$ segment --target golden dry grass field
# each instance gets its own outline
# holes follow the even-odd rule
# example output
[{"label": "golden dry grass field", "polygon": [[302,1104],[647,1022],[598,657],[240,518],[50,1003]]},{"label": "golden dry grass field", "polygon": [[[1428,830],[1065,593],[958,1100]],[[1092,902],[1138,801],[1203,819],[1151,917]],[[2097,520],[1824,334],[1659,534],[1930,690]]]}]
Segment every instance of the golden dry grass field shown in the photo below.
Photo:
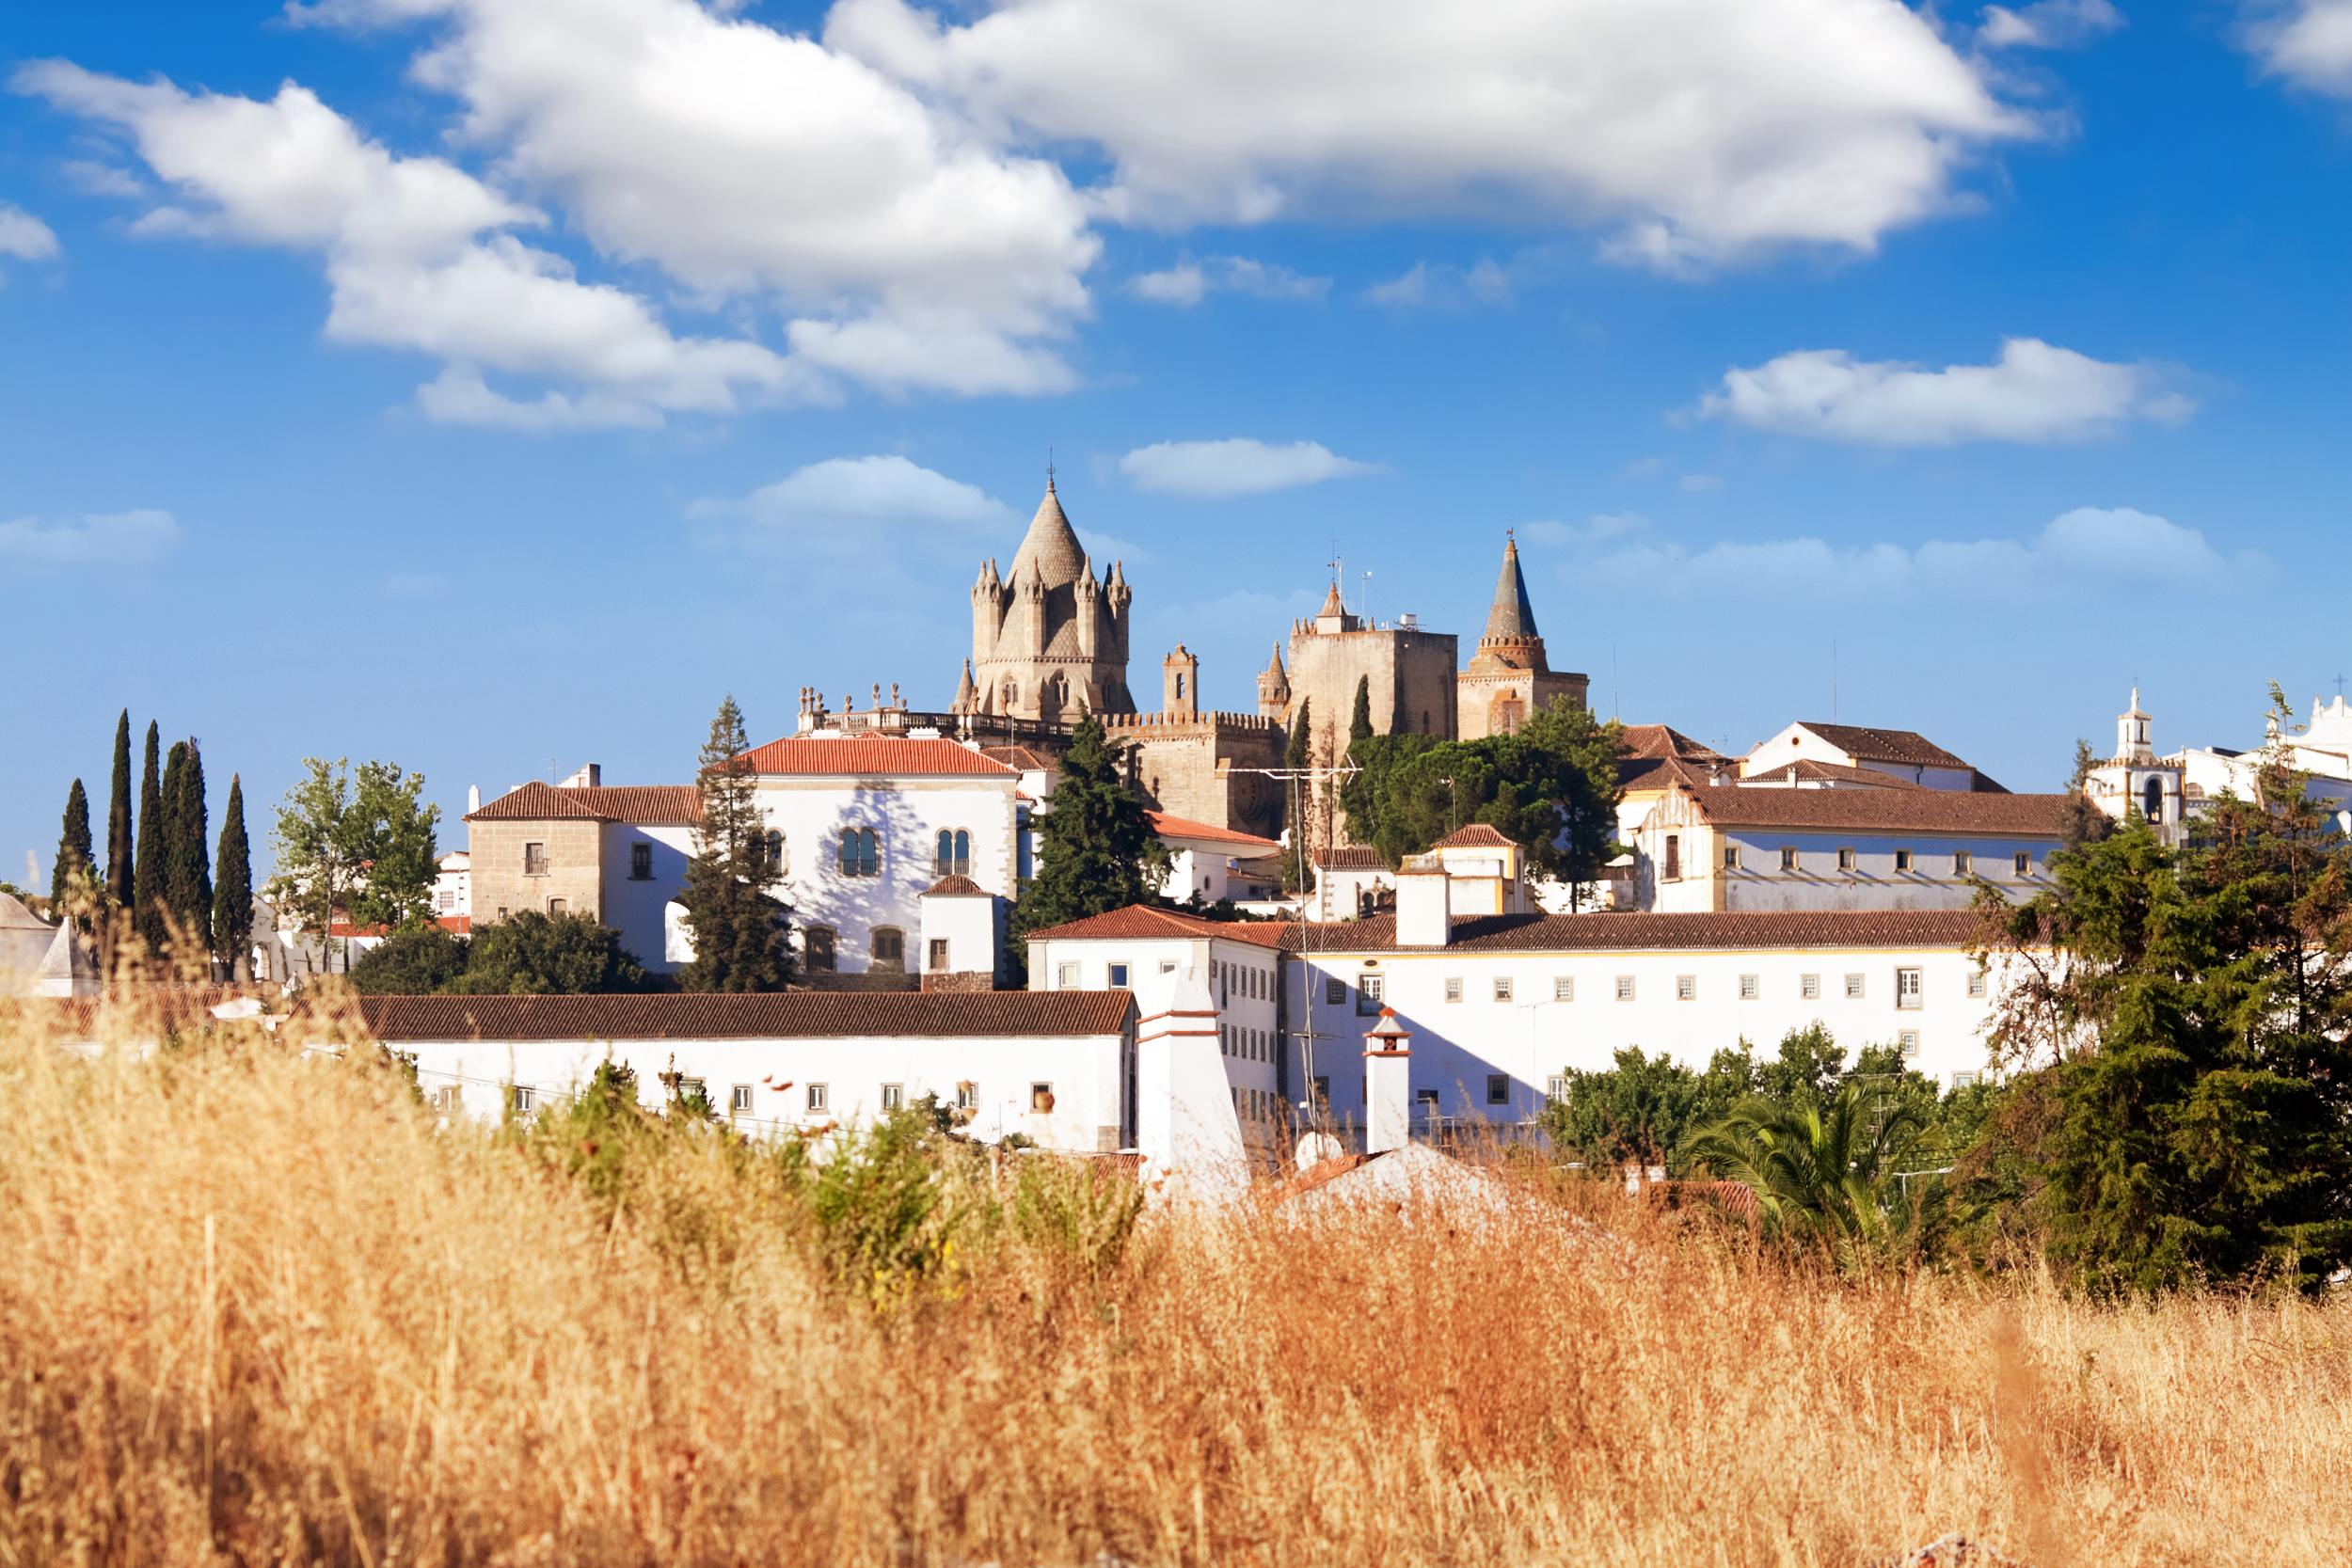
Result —
[{"label": "golden dry grass field", "polygon": [[831,1235],[873,1216],[822,1209],[769,1157],[713,1135],[649,1137],[602,1188],[565,1172],[551,1140],[437,1125],[398,1073],[237,1040],[149,1053],[74,1054],[27,1013],[0,1025],[0,1562],[1083,1564],[1823,1564],[1876,1561],[1958,1529],[2042,1565],[2338,1561],[2352,1514],[2352,1306],[2202,1296],[2122,1308],[2073,1301],[2045,1284],[1924,1273],[1855,1285],[1754,1256],[1709,1227],[1573,1188],[1548,1212],[1454,1235],[1432,1212],[1297,1222],[1258,1207],[1231,1218],[1149,1212],[1118,1246],[1115,1204],[1077,1192],[1014,1194],[970,1159],[912,1196],[881,1180],[858,1202],[930,1204],[925,1268],[896,1273]]}]

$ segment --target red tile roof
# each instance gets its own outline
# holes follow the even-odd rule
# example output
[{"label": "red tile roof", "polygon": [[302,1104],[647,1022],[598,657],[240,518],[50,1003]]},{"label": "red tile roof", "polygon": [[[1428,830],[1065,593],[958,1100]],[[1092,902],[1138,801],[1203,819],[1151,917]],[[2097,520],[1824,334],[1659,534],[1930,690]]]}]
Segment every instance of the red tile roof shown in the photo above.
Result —
[{"label": "red tile roof", "polygon": [[1019,770],[951,739],[873,736],[833,737],[787,736],[757,747],[745,755],[749,769],[762,776],[884,777],[889,776],[965,776],[1015,779]]},{"label": "red tile roof", "polygon": [[955,992],[818,992],[556,996],[387,996],[359,998],[356,1006],[367,1029],[382,1040],[702,1040],[872,1037],[1016,1038],[1117,1035],[1133,1020],[1134,1001],[1125,990]]},{"label": "red tile roof", "polygon": [[466,816],[466,821],[526,821],[578,820],[654,825],[691,826],[700,821],[699,795],[693,785],[559,786],[533,780]]},{"label": "red tile roof", "polygon": [[1719,768],[1728,777],[1729,761],[1693,763],[1675,756],[1622,758],[1617,767],[1619,788],[1626,793],[1662,792],[1677,784],[1690,788],[1707,788]]},{"label": "red tile roof", "polygon": [[981,754],[1020,770],[1052,772],[1057,770],[1057,763],[1051,757],[1025,745],[981,746]]},{"label": "red tile roof", "polygon": [[1145,905],[1134,905],[1029,933],[1026,941],[1063,940],[1183,940],[1205,937],[1230,940],[1267,948],[1281,947],[1290,923],[1215,921],[1164,908]]},{"label": "red tile roof", "polygon": [[1472,823],[1456,830],[1433,845],[1433,849],[1466,847],[1515,847],[1514,842],[1488,824]]},{"label": "red tile roof", "polygon": [[2063,835],[2067,794],[2011,794],[1957,790],[1854,788],[1813,789],[1742,787],[1727,784],[1689,790],[1688,795],[1706,822],[1717,826],[1948,834],[1989,834],[2056,840]]},{"label": "red tile roof", "polygon": [[1625,754],[1628,758],[1655,759],[1673,757],[1700,762],[1719,762],[1731,760],[1718,751],[1663,724],[1628,724],[1622,728]]},{"label": "red tile roof", "polygon": [[[1979,918],[1974,910],[1903,911],[1613,912],[1455,917],[1450,948],[1472,952],[1744,949],[1963,948],[1979,932]],[[1314,927],[1311,946],[1319,954],[1397,950],[1394,915]]]},{"label": "red tile roof", "polygon": [[1370,846],[1337,846],[1313,851],[1312,863],[1321,868],[1338,871],[1366,871],[1390,869],[1379,850]]},{"label": "red tile roof", "polygon": [[1930,787],[1873,768],[1824,762],[1810,758],[1802,758],[1744,776],[1740,782],[1762,788],[1790,780],[1871,787],[1919,789]]},{"label": "red tile roof", "polygon": [[1160,812],[1151,812],[1150,818],[1153,832],[1162,838],[1190,839],[1230,845],[1248,852],[1258,853],[1279,850],[1281,846],[1277,842],[1230,829],[1183,818]]},{"label": "red tile roof", "polygon": [[1799,721],[1802,728],[1861,761],[1878,761],[1897,764],[1966,769],[1971,766],[1958,756],[1912,731],[1807,721]]},{"label": "red tile roof", "polygon": [[[338,938],[354,938],[382,937],[389,934],[389,927],[381,925],[359,927],[345,919],[338,919],[330,922],[328,935]],[[454,934],[470,935],[470,917],[459,915],[437,916],[436,923],[442,928]]]},{"label": "red tile roof", "polygon": [[965,875],[952,874],[934,882],[919,896],[948,895],[989,895],[988,891]]}]

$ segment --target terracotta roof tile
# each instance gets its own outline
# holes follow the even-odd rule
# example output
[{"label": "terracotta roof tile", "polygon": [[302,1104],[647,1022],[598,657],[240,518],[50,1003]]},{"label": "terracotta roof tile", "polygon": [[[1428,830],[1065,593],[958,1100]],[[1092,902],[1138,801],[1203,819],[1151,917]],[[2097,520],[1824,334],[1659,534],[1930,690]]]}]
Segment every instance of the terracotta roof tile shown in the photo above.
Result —
[{"label": "terracotta roof tile", "polygon": [[1798,829],[1841,829],[1927,833],[1984,833],[2057,839],[2062,836],[2068,795],[2060,794],[2011,794],[1950,790],[1891,790],[1873,788],[1800,789],[1718,785],[1687,791],[1702,817],[1711,825]]},{"label": "terracotta roof tile", "polygon": [[1515,847],[1514,842],[1489,824],[1472,823],[1456,830],[1433,845],[1432,849],[1466,847]]},{"label": "terracotta roof tile", "polygon": [[948,738],[858,736],[834,738],[790,736],[772,741],[745,753],[749,769],[762,776],[971,776],[1012,779],[1018,769]]},{"label": "terracotta roof tile", "polygon": [[1031,1037],[1120,1034],[1134,1014],[1133,997],[1125,990],[967,992],[818,992],[557,996],[386,996],[358,998],[358,1010],[368,1030],[383,1040],[692,1040],[876,1037]]},{"label": "terracotta roof tile", "polygon": [[465,816],[465,821],[500,821],[591,820],[604,822],[691,826],[700,820],[699,794],[693,785],[558,786],[534,780]]},{"label": "terracotta roof tile", "polygon": [[1231,845],[1251,852],[1279,851],[1281,846],[1277,842],[1230,829],[1179,817],[1162,812],[1151,812],[1150,816],[1153,832],[1164,838],[1191,839]]},{"label": "terracotta roof tile", "polygon": [[1629,758],[1658,759],[1671,756],[1699,762],[1730,760],[1718,751],[1663,724],[1627,724],[1622,729],[1625,755]]},{"label": "terracotta roof tile", "polygon": [[980,754],[1023,771],[1056,771],[1058,764],[1051,757],[1026,745],[1009,744],[980,747]]},{"label": "terracotta roof tile", "polygon": [[1336,846],[1313,851],[1311,860],[1320,868],[1340,871],[1366,871],[1390,869],[1379,850],[1370,846]]},{"label": "terracotta roof tile", "polygon": [[988,891],[967,875],[952,874],[939,879],[922,893],[921,896],[946,895],[989,895]]},{"label": "terracotta roof tile", "polygon": [[1026,940],[1181,940],[1206,937],[1234,941],[1274,949],[1282,946],[1291,923],[1216,921],[1154,906],[1135,905],[1028,933]]},{"label": "terracotta roof tile", "polygon": [[1920,789],[1930,787],[1875,768],[1825,762],[1810,758],[1799,758],[1786,764],[1742,776],[1739,782],[1757,787],[1772,787],[1774,784],[1790,781],[1838,784],[1867,787]]},{"label": "terracotta roof tile", "polygon": [[1971,765],[1916,732],[1801,721],[1802,728],[1859,760],[1966,769]]}]

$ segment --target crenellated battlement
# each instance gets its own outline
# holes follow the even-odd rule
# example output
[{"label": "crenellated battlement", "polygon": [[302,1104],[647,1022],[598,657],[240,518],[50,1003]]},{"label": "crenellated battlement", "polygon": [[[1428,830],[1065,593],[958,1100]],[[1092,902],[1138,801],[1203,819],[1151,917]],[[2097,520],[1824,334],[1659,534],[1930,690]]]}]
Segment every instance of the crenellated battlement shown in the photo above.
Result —
[{"label": "crenellated battlement", "polygon": [[1116,734],[1130,730],[1146,729],[1163,733],[1193,728],[1237,732],[1262,732],[1279,728],[1278,721],[1265,716],[1220,710],[1188,714],[1151,713],[1100,716],[1107,733]]}]

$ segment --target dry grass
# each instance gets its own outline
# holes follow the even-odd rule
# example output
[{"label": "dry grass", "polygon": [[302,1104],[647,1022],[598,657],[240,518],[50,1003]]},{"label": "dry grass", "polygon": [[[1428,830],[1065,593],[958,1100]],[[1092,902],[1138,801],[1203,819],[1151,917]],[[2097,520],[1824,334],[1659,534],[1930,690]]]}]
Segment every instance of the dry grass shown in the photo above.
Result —
[{"label": "dry grass", "polygon": [[895,1309],[828,1282],[802,1212],[707,1141],[678,1143],[643,1173],[617,1221],[510,1144],[469,1129],[439,1133],[393,1076],[255,1047],[85,1062],[0,1018],[0,1561],[691,1562],[1160,1564],[1851,1563],[1961,1529],[2042,1563],[2250,1563],[2336,1557],[2352,1471],[2352,1306],[2182,1298],[2153,1308],[2096,1308],[2045,1288],[1931,1276],[1851,1287],[1759,1261],[1598,1193],[1569,1197],[1631,1245],[1561,1246],[1557,1226],[1453,1240],[1437,1215],[1291,1224],[1155,1216],[1100,1279],[1048,1244],[993,1244]]}]

